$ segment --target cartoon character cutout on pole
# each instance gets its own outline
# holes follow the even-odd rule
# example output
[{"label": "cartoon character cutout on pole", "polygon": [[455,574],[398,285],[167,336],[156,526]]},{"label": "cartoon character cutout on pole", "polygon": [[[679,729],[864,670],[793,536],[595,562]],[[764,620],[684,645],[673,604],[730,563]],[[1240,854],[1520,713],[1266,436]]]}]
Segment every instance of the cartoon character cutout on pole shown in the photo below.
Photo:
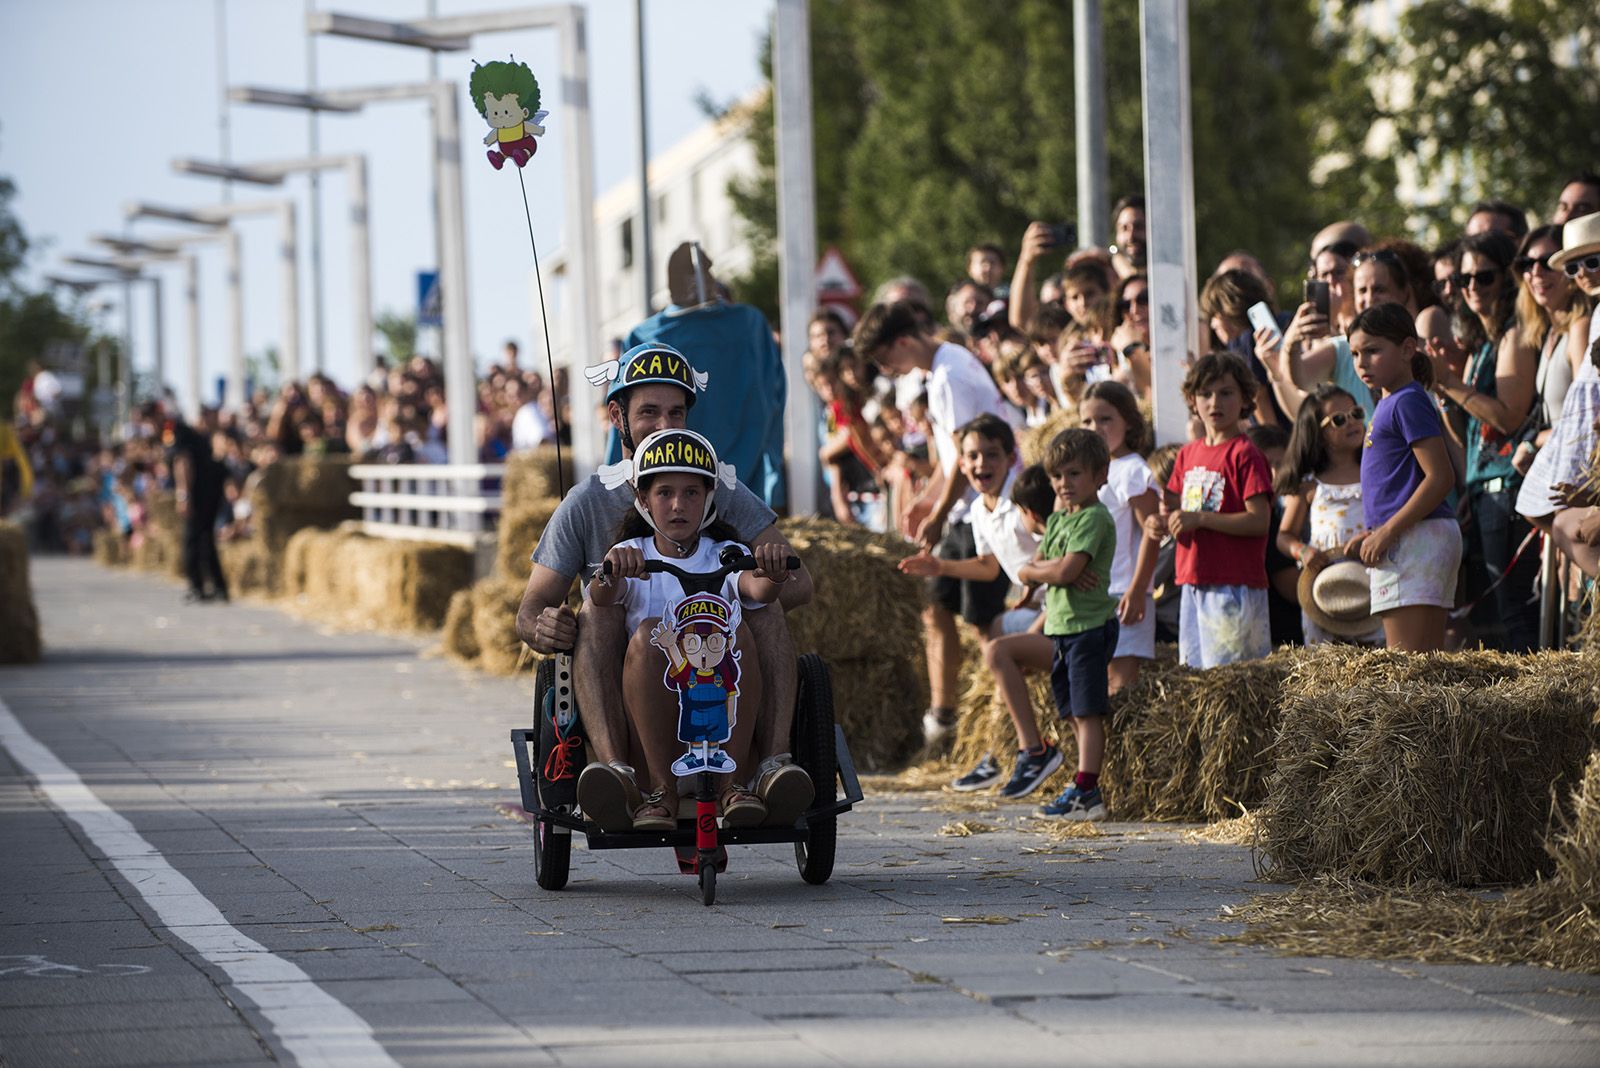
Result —
[{"label": "cartoon character cutout on pole", "polygon": [[514,57],[509,61],[497,61],[475,66],[469,81],[469,92],[475,107],[492,128],[482,142],[490,147],[486,157],[494,168],[500,171],[508,158],[522,169],[537,151],[536,137],[546,133],[541,123],[549,112],[539,109],[540,91],[536,79],[526,64],[515,61]]},{"label": "cartoon character cutout on pole", "polygon": [[730,773],[737,769],[734,761],[721,747],[731,735],[736,718],[740,655],[734,647],[738,616],[736,607],[715,594],[700,593],[687,596],[672,606],[652,633],[651,642],[666,654],[668,666],[664,676],[665,685],[678,692],[678,738],[689,749],[672,764],[673,774],[684,777],[703,771]]}]

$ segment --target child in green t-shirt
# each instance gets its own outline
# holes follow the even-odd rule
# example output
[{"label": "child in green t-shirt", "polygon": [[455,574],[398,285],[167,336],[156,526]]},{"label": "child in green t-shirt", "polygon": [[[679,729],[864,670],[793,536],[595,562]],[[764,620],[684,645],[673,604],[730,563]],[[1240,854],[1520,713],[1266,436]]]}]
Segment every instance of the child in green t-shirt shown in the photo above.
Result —
[{"label": "child in green t-shirt", "polygon": [[1048,520],[1038,553],[1019,573],[1020,580],[1046,584],[1044,633],[1055,641],[1051,673],[1052,690],[1059,715],[1072,721],[1080,761],[1073,785],[1039,811],[1041,815],[1074,820],[1104,820],[1107,811],[1097,782],[1105,749],[1105,718],[1109,712],[1108,677],[1110,659],[1117,646],[1116,600],[1108,590],[1116,537],[1115,521],[1097,496],[1106,480],[1110,459],[1104,440],[1088,429],[1068,429],[1055,436],[1042,460],[1056,494],[1057,511]]}]

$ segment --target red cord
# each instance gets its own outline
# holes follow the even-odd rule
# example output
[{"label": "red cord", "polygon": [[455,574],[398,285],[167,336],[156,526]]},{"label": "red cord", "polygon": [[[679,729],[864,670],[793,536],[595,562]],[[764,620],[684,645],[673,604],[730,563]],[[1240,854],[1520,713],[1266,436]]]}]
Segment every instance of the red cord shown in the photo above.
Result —
[{"label": "red cord", "polygon": [[563,737],[553,714],[551,718],[559,740],[556,745],[547,756],[544,768],[544,778],[546,782],[554,782],[575,777],[575,752],[582,748],[582,740],[574,734]]}]

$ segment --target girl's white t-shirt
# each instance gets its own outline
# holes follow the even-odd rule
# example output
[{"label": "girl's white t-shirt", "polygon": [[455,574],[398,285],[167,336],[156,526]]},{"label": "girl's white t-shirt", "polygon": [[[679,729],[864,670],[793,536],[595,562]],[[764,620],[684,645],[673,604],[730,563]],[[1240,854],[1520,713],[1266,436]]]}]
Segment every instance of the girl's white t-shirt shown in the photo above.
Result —
[{"label": "girl's white t-shirt", "polygon": [[1116,526],[1116,546],[1111,569],[1109,592],[1116,595],[1127,592],[1133,577],[1143,532],[1131,510],[1130,501],[1150,491],[1160,492],[1144,458],[1135,452],[1110,460],[1106,482],[1099,491],[1099,500],[1111,514]]},{"label": "girl's white t-shirt", "polygon": [[[668,605],[683,598],[686,592],[675,575],[657,573],[625,580],[618,603],[625,608],[627,632],[632,634],[645,619],[665,616]],[[687,557],[665,557],[656,549],[653,536],[623,540],[619,545],[640,549],[647,561],[666,561],[689,573],[715,571],[721,566],[718,556],[723,548],[732,545],[743,549],[738,543],[701,537],[695,551]],[[736,629],[742,616],[742,609],[759,609],[765,605],[761,602],[741,597],[738,588],[740,572],[725,576],[717,593],[732,606],[732,625]],[[585,598],[589,590],[585,584]]]}]

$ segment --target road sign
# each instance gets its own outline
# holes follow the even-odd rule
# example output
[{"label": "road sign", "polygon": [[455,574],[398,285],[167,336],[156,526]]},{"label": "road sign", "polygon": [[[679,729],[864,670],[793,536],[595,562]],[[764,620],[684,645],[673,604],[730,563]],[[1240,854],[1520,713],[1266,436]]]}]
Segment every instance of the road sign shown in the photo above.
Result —
[{"label": "road sign", "polygon": [[420,271],[416,273],[417,285],[417,310],[416,315],[417,325],[422,326],[438,327],[442,325],[442,307],[438,271]]},{"label": "road sign", "polygon": [[860,296],[864,291],[837,247],[829,246],[817,266],[813,277],[818,300],[823,303],[849,303]]}]

